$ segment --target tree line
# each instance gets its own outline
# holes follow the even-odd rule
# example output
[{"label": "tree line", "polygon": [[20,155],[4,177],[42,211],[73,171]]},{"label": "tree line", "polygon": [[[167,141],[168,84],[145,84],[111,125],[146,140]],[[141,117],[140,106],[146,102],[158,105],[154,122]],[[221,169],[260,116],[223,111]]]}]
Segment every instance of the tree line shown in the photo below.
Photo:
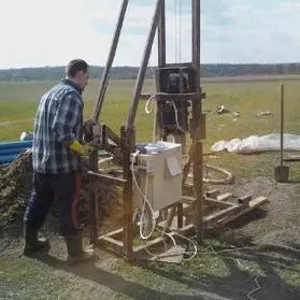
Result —
[{"label": "tree line", "polygon": [[[300,63],[287,63],[285,64],[203,64],[201,67],[201,75],[204,77],[214,77],[252,75],[268,75],[291,74],[300,74]],[[0,81],[26,81],[49,80],[58,80],[63,78],[65,68],[60,66],[55,67],[25,68],[0,70]],[[139,67],[134,67],[126,66],[124,67],[114,67],[111,71],[111,78],[118,79],[134,79],[138,76]],[[100,79],[105,67],[95,66],[91,66],[91,78],[96,79]],[[152,68],[148,68],[146,75],[147,79],[153,76]]]}]

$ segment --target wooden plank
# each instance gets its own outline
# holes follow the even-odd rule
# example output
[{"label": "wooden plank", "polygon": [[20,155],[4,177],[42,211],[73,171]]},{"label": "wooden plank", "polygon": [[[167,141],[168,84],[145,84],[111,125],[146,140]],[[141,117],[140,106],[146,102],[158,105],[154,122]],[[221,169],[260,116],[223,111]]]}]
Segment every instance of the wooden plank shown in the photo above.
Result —
[{"label": "wooden plank", "polygon": [[217,224],[219,226],[223,226],[234,220],[243,215],[263,205],[268,202],[267,198],[265,197],[259,197],[255,199],[254,199],[249,202],[249,206],[245,207],[238,213],[234,215],[227,217],[224,218],[218,221]]},{"label": "wooden plank", "polygon": [[178,228],[182,228],[183,226],[183,205],[184,204],[180,203],[176,205],[177,207],[177,226]]},{"label": "wooden plank", "polygon": [[300,156],[288,156],[282,159],[284,160],[282,161],[287,162],[299,162],[300,160]]},{"label": "wooden plank", "polygon": [[217,197],[220,193],[219,189],[212,189],[214,190],[210,190],[205,193],[206,197],[214,199],[217,199]]},{"label": "wooden plank", "polygon": [[132,254],[133,232],[133,226],[132,222],[133,216],[133,184],[132,173],[130,169],[130,156],[132,148],[135,144],[135,131],[130,129],[123,126],[121,129],[121,138],[123,146],[123,165],[124,177],[127,181],[124,186],[123,195],[123,224],[124,228],[123,237],[123,245],[124,243],[123,252],[124,256],[128,259],[131,259]]},{"label": "wooden plank", "polygon": [[123,185],[127,182],[126,180],[121,178],[115,177],[105,174],[103,174],[91,171],[88,171],[88,173],[89,175],[97,177],[102,179],[105,180],[112,182],[116,184],[124,186]]},{"label": "wooden plank", "polygon": [[204,217],[203,222],[206,226],[211,225],[219,220],[219,219],[232,214],[235,213],[236,213],[242,209],[242,206],[240,205],[234,205],[227,208],[209,215]]},{"label": "wooden plank", "polygon": [[146,44],[143,55],[142,61],[137,78],[135,86],[134,91],[129,110],[129,115],[127,121],[127,129],[133,129],[136,115],[138,107],[140,97],[144,83],[146,73],[149,60],[151,53],[152,48],[157,29],[161,14],[161,10],[163,1],[157,0],[156,5],[154,16],[152,22],[151,28],[148,35]]},{"label": "wooden plank", "polygon": [[102,77],[100,89],[99,96],[94,110],[93,119],[98,121],[99,117],[101,114],[102,108],[104,101],[107,88],[110,77],[111,66],[112,67],[120,37],[126,13],[129,0],[124,0],[119,14],[118,21],[115,31],[108,58],[105,68],[102,74]]},{"label": "wooden plank", "polygon": [[241,204],[245,205],[249,205],[249,203],[252,199],[252,195],[245,195],[247,196],[243,196],[239,198],[238,199],[238,203]]},{"label": "wooden plank", "polygon": [[112,237],[119,236],[123,233],[124,229],[122,228],[115,230],[108,233],[104,234],[98,238],[100,238],[100,240],[103,236],[106,237]]},{"label": "wooden plank", "polygon": [[100,243],[102,242],[106,242],[111,244],[122,249],[123,247],[123,242],[112,238],[111,237],[103,236],[99,239]]},{"label": "wooden plank", "polygon": [[196,101],[200,101],[201,97],[201,94],[199,93],[183,93],[173,94],[161,93],[157,93],[155,96],[156,100],[159,101],[189,101],[193,100]]},{"label": "wooden plank", "polygon": [[228,192],[217,196],[217,200],[222,201],[224,201],[230,199],[233,195],[232,193]]},{"label": "wooden plank", "polygon": [[[89,209],[90,227],[90,242],[91,244],[95,244],[98,237],[99,210],[98,205],[98,194],[97,196],[98,191],[96,183],[94,179],[90,178],[88,183],[89,189],[88,193],[89,201]],[[93,171],[96,171],[98,167],[98,155],[97,153],[93,153],[89,158],[89,169]]]},{"label": "wooden plank", "polygon": [[197,199],[195,197],[187,196],[183,195],[182,197],[181,195],[181,199],[183,203],[185,203],[189,204],[195,201]]},{"label": "wooden plank", "polygon": [[[145,249],[145,248],[149,248],[150,247],[161,243],[165,241],[165,237],[159,237],[155,239],[147,242],[146,241],[145,245],[141,245],[133,248],[133,253],[135,253],[135,254]],[[176,233],[172,232],[167,234],[172,236]]]},{"label": "wooden plank", "polygon": [[175,216],[176,210],[176,205],[173,205],[170,210],[170,212],[167,219],[164,229],[165,231],[165,229],[170,227],[172,223]]},{"label": "wooden plank", "polygon": [[229,207],[235,205],[234,203],[222,201],[217,200],[209,198],[205,197],[207,198],[204,198],[204,200],[205,204],[206,204],[211,207],[216,207],[220,208]]},{"label": "wooden plank", "polygon": [[165,1],[162,1],[160,15],[160,17],[158,25],[158,36],[157,34],[158,40],[158,67],[161,68],[165,66],[166,64],[166,25],[165,6]]}]

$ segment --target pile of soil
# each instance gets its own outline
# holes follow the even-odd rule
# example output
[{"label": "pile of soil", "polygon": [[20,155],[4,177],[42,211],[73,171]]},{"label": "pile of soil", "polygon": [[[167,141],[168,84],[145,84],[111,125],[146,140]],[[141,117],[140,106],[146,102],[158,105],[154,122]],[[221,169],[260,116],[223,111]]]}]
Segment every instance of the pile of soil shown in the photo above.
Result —
[{"label": "pile of soil", "polygon": [[31,191],[32,183],[32,167],[31,163],[32,159],[30,151],[25,151],[18,156],[16,160],[9,165],[1,168],[0,173],[0,227],[4,226],[15,221],[22,213],[24,214],[25,207]]},{"label": "pile of soil", "polygon": [[[18,156],[11,164],[0,169],[0,228],[4,228],[10,224],[21,220],[24,214],[27,202],[31,193],[32,185],[32,177],[33,173],[32,166],[32,157],[30,151],[25,151]],[[110,211],[118,210],[120,206],[120,194],[117,188],[113,185],[106,182],[97,181],[98,186],[99,218],[102,223],[107,215],[108,216]],[[88,184],[88,178],[87,174],[83,174],[81,196],[79,203],[79,222],[88,226],[89,218]],[[58,211],[57,203],[54,202],[53,208],[51,212],[56,218]]]}]

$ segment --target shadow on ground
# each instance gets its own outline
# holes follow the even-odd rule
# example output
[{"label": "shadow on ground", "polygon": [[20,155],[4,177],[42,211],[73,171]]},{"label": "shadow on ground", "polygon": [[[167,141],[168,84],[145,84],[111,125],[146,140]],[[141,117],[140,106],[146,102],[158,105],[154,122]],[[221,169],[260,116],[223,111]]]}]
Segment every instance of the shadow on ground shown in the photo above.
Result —
[{"label": "shadow on ground", "polygon": [[204,300],[210,298],[204,298],[200,296],[188,295],[172,295],[164,292],[160,292],[154,289],[138,283],[126,280],[121,276],[104,270],[95,266],[95,261],[71,267],[66,263],[60,260],[50,256],[45,255],[38,258],[43,262],[54,268],[66,271],[83,278],[105,286],[113,291],[127,296],[133,299],[167,299],[184,300],[195,299]]},{"label": "shadow on ground", "polygon": [[[188,266],[176,265],[172,266],[159,263],[151,263],[143,264],[135,263],[134,267],[138,266],[149,277],[158,275],[161,280],[172,280],[174,284],[183,285],[186,287],[186,292],[176,293],[168,293],[168,287],[165,292],[158,291],[154,286],[147,286],[138,282],[140,278],[131,278],[132,281],[126,280],[120,275],[106,271],[96,266],[95,262],[71,267],[62,261],[48,255],[40,257],[39,259],[52,267],[72,273],[78,276],[92,281],[98,284],[103,285],[116,292],[124,295],[132,299],[173,299],[225,300],[227,299],[236,300],[247,299],[264,300],[268,299],[277,300],[295,300],[300,299],[300,286],[296,286],[289,282],[290,276],[298,277],[300,282],[300,268],[295,267],[300,261],[300,244],[290,244],[288,245],[269,245],[258,248],[248,247],[233,251],[220,247],[213,249],[217,252],[221,254],[217,257],[222,259],[229,271],[227,276],[223,278],[217,276],[209,275],[204,276],[199,265],[199,272],[190,276]],[[252,270],[255,263],[257,274]],[[131,268],[129,264],[128,273]]]},{"label": "shadow on ground", "polygon": [[[160,268],[156,266],[143,265],[143,268],[161,276],[173,279],[179,283],[184,284],[189,288],[200,290],[218,295],[221,298],[211,298],[214,299],[230,299],[234,300],[247,299],[263,300],[267,299],[278,300],[295,300],[300,299],[300,286],[296,286],[289,283],[290,276],[297,277],[300,282],[300,268],[295,268],[295,265],[300,263],[300,248],[299,244],[292,244],[294,245],[282,246],[267,245],[257,250],[253,248],[246,248],[236,252],[224,253],[218,257],[223,257],[223,261],[229,269],[229,275],[221,279],[215,276],[207,276],[204,279],[202,275],[192,279],[187,277],[185,271],[176,270],[176,272],[171,272],[165,271],[163,267]],[[257,275],[254,274],[252,267],[255,262]],[[220,248],[215,248],[216,253],[225,249]],[[250,295],[249,292],[254,291],[257,287],[257,291]]]}]

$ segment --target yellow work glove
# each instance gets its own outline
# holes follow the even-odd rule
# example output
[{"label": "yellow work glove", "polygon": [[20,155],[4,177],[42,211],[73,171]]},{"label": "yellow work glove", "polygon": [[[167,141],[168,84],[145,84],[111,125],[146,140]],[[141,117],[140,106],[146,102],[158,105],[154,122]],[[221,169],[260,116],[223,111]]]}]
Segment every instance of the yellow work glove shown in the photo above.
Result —
[{"label": "yellow work glove", "polygon": [[97,149],[89,145],[85,145],[81,144],[78,140],[74,140],[69,146],[70,149],[76,152],[81,155],[85,156],[90,155]]}]

